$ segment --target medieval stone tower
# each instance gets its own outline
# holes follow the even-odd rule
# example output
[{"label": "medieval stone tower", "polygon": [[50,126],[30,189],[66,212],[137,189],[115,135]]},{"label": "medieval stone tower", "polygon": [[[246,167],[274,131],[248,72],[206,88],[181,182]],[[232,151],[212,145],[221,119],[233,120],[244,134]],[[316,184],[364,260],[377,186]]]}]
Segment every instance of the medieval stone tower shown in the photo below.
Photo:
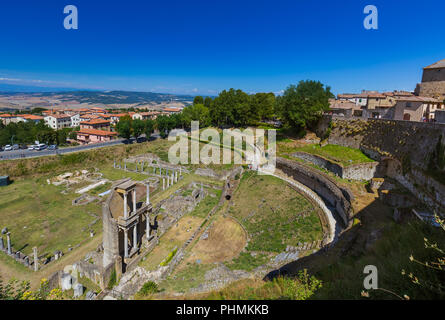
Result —
[{"label": "medieval stone tower", "polygon": [[435,98],[441,100],[445,100],[445,59],[444,59],[424,68],[423,71],[422,83],[418,84],[415,90],[415,95]]}]

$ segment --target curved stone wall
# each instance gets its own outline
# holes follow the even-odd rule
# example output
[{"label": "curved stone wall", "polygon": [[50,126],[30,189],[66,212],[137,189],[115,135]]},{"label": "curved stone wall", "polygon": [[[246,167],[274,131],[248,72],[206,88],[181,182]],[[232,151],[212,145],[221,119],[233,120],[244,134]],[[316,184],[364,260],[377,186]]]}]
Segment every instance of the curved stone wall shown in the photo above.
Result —
[{"label": "curved stone wall", "polygon": [[294,161],[278,157],[276,163],[276,167],[299,182],[306,186],[315,192],[326,201],[328,205],[336,209],[336,211],[340,217],[345,227],[349,226],[352,222],[353,210],[350,202],[352,197],[350,192],[341,188],[322,174],[317,172],[309,167]]}]

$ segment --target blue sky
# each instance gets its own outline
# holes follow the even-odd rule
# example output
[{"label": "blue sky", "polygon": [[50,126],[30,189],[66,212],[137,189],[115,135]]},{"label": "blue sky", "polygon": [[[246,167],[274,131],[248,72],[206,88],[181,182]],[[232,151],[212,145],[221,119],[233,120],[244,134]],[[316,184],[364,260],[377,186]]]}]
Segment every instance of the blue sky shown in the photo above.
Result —
[{"label": "blue sky", "polygon": [[[111,89],[212,95],[231,87],[243,89],[247,92],[279,92],[290,84],[306,79],[319,80],[332,87],[335,93],[368,90],[413,90],[421,78],[422,67],[445,58],[445,24],[443,19],[445,1],[383,0],[337,0],[325,1],[205,0],[172,1],[130,0],[122,1],[82,0],[24,1],[3,1],[0,5],[0,83],[112,90]],[[65,30],[63,26],[63,7],[69,4],[76,5],[79,11],[79,30]],[[379,13],[379,30],[365,30],[363,26],[363,8],[370,3],[378,7]]]}]

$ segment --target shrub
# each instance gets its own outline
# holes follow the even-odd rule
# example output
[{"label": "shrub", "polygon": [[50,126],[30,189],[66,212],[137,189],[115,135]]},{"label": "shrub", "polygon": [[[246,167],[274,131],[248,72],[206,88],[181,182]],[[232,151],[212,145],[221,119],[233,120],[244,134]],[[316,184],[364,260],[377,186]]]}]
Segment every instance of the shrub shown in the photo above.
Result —
[{"label": "shrub", "polygon": [[138,294],[142,296],[148,296],[150,295],[158,292],[158,286],[155,282],[151,281],[149,281],[145,283],[144,284],[140,290],[139,290]]},{"label": "shrub", "polygon": [[117,283],[117,275],[115,270],[113,269],[112,273],[111,273],[109,281],[107,287],[109,289],[113,288]]}]

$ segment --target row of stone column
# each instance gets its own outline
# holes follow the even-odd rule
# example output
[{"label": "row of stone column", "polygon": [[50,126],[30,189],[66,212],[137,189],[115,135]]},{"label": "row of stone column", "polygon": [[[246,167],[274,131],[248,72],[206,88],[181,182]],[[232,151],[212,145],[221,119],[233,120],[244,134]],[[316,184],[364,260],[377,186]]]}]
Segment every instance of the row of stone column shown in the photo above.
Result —
[{"label": "row of stone column", "polygon": [[179,176],[178,171],[174,171],[170,176],[168,176],[162,180],[163,182],[163,187],[162,185],[163,190],[168,189],[169,187],[174,185],[174,183],[177,183],[179,179]]},{"label": "row of stone column", "polygon": [[[176,174],[177,170],[168,168],[163,168],[160,166],[152,166],[148,165],[147,168],[153,168],[153,174],[157,174],[157,170],[160,173],[158,173],[161,177],[164,173],[165,176],[169,176],[172,171]],[[136,167],[136,172],[144,172],[144,170],[145,162],[141,161],[143,162],[137,162],[135,163]],[[123,166],[119,164],[116,163],[116,160],[114,160],[113,168],[117,168],[127,170],[127,165],[126,161],[123,162]],[[180,166],[179,170],[179,174],[181,177],[182,173],[182,169]],[[148,173],[150,173],[149,170]]]},{"label": "row of stone column", "polygon": [[[6,249],[8,255],[12,255],[13,254],[12,250],[11,241],[11,233],[9,232],[6,233],[7,241],[7,245]],[[33,247],[34,263],[34,271],[37,271],[38,269],[38,262],[37,247]],[[5,248],[4,241],[2,236],[0,236],[0,250],[4,252]],[[29,264],[29,258],[27,257],[25,257],[24,261],[28,261],[28,266]]]}]

